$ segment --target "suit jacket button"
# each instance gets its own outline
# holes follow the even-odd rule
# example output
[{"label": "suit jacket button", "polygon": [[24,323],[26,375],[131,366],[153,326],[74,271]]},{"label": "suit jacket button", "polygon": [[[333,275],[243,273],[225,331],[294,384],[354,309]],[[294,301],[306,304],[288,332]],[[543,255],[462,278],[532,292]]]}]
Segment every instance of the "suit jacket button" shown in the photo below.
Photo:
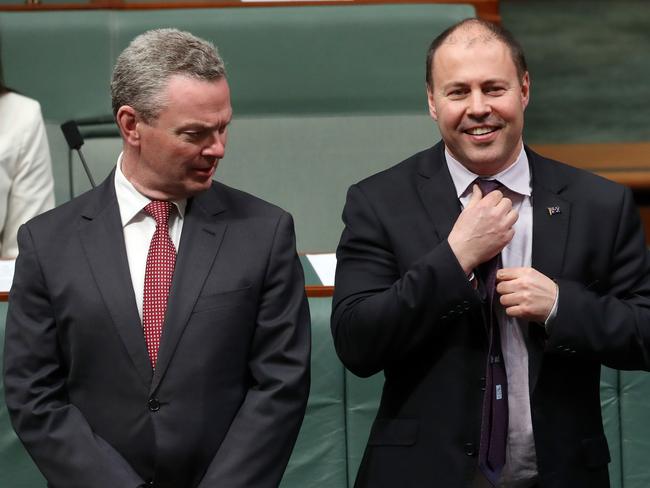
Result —
[{"label": "suit jacket button", "polygon": [[160,403],[158,399],[153,397],[149,399],[148,403],[148,407],[150,411],[154,412],[159,410],[160,408]]},{"label": "suit jacket button", "polygon": [[474,457],[477,453],[475,444],[470,442],[471,443],[465,443],[463,447],[464,449],[464,453],[468,456]]},{"label": "suit jacket button", "polygon": [[486,387],[486,378],[484,377],[480,377],[479,380],[479,386],[481,390],[481,391],[485,391]]}]

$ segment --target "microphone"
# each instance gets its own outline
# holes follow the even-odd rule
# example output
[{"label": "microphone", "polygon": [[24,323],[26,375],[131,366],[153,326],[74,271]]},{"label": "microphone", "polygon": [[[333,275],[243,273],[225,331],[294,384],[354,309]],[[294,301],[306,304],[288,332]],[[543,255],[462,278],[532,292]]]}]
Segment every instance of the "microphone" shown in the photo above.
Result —
[{"label": "microphone", "polygon": [[92,188],[96,187],[95,183],[85,159],[81,150],[81,147],[84,143],[83,137],[79,131],[77,122],[73,120],[66,121],[60,126],[67,143],[71,151],[76,150],[79,156]]}]

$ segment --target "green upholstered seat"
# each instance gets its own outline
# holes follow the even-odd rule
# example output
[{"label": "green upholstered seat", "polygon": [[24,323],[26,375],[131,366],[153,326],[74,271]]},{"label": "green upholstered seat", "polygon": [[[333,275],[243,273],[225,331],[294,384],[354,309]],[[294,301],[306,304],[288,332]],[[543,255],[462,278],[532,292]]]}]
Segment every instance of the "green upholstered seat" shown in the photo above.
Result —
[{"label": "green upholstered seat", "polygon": [[650,451],[650,375],[645,372],[638,372],[620,371],[620,386],[619,390],[620,412],[621,452],[622,475],[624,488],[646,488],[650,486],[650,471],[649,467]]},{"label": "green upholstered seat", "polygon": [[[405,4],[387,5],[150,10],[140,11],[0,12],[0,30],[7,83],[41,102],[53,155],[57,203],[69,199],[67,148],[57,125],[66,120],[110,114],[108,85],[111,68],[118,54],[134,36],[149,28],[172,26],[190,30],[217,43],[226,61],[235,115],[227,154],[217,175],[222,180],[287,208],[295,217],[299,249],[329,251],[335,247],[341,230],[340,216],[347,187],[363,177],[387,167],[436,142],[439,134],[428,117],[424,83],[424,60],[429,41],[448,24],[474,14],[469,5]],[[89,141],[83,149],[98,181],[114,166],[120,145],[118,141]],[[74,194],[80,193],[89,186],[76,161]]]},{"label": "green upholstered seat", "polygon": [[618,371],[605,367],[601,367],[601,373],[600,392],[603,423],[610,450],[611,460],[609,468],[611,488],[622,488],[621,434],[620,412],[621,402],[619,393],[620,391],[620,380]]},{"label": "green upholstered seat", "polygon": [[331,298],[310,298],[309,303],[312,325],[311,389],[306,415],[295,447],[280,488],[315,487],[345,487],[347,478],[346,439],[346,430],[343,381],[344,369],[336,357],[329,330],[329,322],[331,306]]}]

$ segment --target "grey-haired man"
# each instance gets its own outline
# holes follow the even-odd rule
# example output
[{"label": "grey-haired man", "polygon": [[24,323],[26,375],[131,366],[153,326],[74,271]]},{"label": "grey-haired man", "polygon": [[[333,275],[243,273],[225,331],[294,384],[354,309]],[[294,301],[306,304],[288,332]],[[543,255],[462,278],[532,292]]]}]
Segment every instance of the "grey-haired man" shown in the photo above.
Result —
[{"label": "grey-haired man", "polygon": [[225,149],[232,109],[223,63],[213,45],[186,32],[163,28],[138,36],[118,58],[111,85],[114,114],[123,139],[123,151],[113,172],[100,187],[24,225],[19,232],[20,253],[10,298],[5,347],[6,400],[16,432],[53,488],[113,488],[276,487],[283,474],[303,417],[309,389],[309,320],[302,273],[296,254],[292,217],[275,206],[211,180]]}]

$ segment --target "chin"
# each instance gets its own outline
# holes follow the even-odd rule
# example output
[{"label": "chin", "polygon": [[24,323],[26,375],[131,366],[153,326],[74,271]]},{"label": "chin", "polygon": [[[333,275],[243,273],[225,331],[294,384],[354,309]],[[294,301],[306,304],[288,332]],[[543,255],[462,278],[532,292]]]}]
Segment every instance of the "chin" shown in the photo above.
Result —
[{"label": "chin", "polygon": [[203,182],[196,183],[187,188],[186,187],[186,192],[191,196],[193,196],[208,190],[212,185],[212,180],[211,178]]},{"label": "chin", "polygon": [[491,176],[505,169],[511,162],[506,160],[508,157],[501,154],[489,154],[481,152],[476,153],[467,153],[467,160],[471,162],[471,165],[467,167],[480,176]]}]

